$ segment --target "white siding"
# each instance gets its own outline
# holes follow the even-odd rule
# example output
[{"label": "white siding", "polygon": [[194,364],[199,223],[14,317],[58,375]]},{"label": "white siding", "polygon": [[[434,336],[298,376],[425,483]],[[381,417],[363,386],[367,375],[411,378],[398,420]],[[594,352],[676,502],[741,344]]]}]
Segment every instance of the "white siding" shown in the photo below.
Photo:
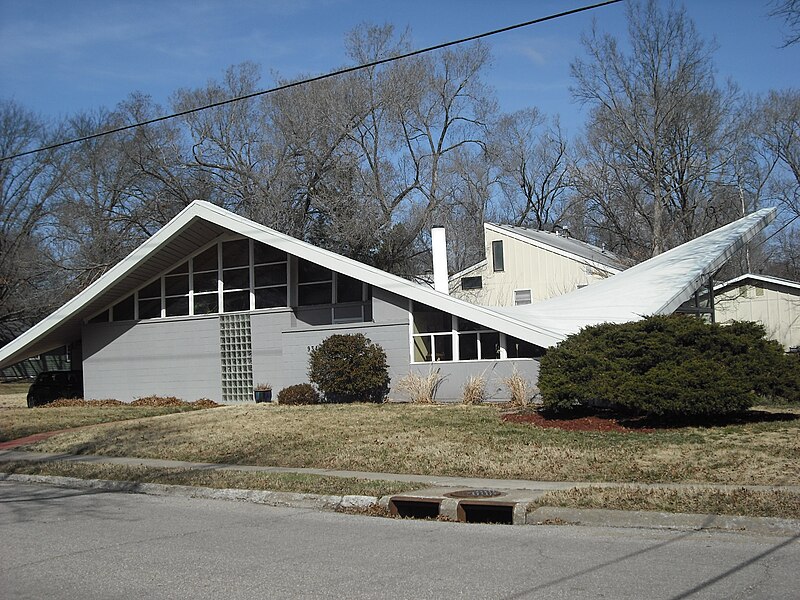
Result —
[{"label": "white siding", "polygon": [[765,326],[767,336],[781,343],[785,349],[800,346],[800,292],[781,289],[767,283],[756,282],[743,284],[719,294],[715,297],[716,320],[721,323],[735,320],[760,322]]}]

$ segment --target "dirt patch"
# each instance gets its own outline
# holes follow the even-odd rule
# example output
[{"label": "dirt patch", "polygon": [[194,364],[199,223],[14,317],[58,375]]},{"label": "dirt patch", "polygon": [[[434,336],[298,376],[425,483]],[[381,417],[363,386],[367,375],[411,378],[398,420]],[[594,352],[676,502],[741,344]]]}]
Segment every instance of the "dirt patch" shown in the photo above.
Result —
[{"label": "dirt patch", "polygon": [[656,430],[649,427],[633,427],[622,424],[619,418],[610,416],[590,415],[585,415],[563,418],[556,418],[534,411],[530,412],[509,413],[502,416],[503,421],[517,423],[525,423],[540,427],[559,429],[567,431],[596,432],[607,432],[628,433],[633,431],[642,432],[652,432]]}]

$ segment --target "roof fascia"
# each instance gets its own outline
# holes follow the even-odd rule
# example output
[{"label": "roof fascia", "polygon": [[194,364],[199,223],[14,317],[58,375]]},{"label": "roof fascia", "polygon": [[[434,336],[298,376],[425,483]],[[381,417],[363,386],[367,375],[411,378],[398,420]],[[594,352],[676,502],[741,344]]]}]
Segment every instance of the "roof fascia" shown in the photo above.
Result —
[{"label": "roof fascia", "polygon": [[767,276],[748,273],[722,283],[718,284],[714,287],[714,291],[716,292],[729,287],[735,286],[748,280],[753,280],[772,284],[778,286],[800,290],[800,282],[796,282],[789,280]]}]

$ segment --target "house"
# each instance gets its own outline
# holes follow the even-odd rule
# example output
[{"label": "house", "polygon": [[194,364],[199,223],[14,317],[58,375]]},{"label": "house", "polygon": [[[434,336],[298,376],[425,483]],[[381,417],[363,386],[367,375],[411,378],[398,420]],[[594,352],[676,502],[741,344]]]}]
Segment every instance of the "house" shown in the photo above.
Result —
[{"label": "house", "polygon": [[510,306],[530,304],[570,292],[620,272],[625,268],[621,260],[609,251],[570,237],[567,231],[563,228],[550,232],[506,225],[486,223],[484,227],[485,251],[486,259],[450,277],[450,293],[454,296],[483,306]]},{"label": "house", "polygon": [[[515,370],[535,382],[541,354],[588,323],[633,321],[645,315],[669,312],[686,300],[740,247],[774,219],[775,210],[766,208],[628,270],[571,293],[531,305],[494,308],[476,305],[292,238],[206,202],[196,201],[81,293],[0,350],[0,369],[60,346],[69,346],[74,368],[82,364],[85,397],[129,400],[152,394],[193,399],[204,397],[227,403],[251,401],[254,383],[270,382],[276,390],[307,381],[308,351],[334,333],[362,333],[385,349],[392,382],[410,372],[424,374],[436,368],[443,380],[436,399],[457,400],[467,376],[478,373],[488,378],[488,395],[499,400],[511,396],[501,381]],[[402,399],[394,389],[389,397]]]},{"label": "house", "polygon": [[724,323],[734,320],[759,322],[764,325],[768,337],[781,343],[787,351],[793,348],[800,348],[800,282],[754,274],[747,274],[714,286],[714,302],[717,322]]}]

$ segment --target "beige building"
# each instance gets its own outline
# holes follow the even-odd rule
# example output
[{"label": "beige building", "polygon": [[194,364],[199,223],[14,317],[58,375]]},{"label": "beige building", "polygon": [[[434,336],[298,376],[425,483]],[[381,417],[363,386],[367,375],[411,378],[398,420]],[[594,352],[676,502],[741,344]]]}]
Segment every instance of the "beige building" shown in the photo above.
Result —
[{"label": "beige building", "polygon": [[715,309],[717,322],[724,323],[734,320],[759,322],[764,325],[768,337],[781,343],[787,349],[800,347],[800,283],[793,281],[760,275],[746,274],[715,287]]},{"label": "beige building", "polygon": [[568,293],[622,271],[625,267],[613,253],[562,234],[511,226],[486,223],[484,227],[486,259],[450,277],[450,295],[472,303],[487,306],[511,306],[529,304]]}]

